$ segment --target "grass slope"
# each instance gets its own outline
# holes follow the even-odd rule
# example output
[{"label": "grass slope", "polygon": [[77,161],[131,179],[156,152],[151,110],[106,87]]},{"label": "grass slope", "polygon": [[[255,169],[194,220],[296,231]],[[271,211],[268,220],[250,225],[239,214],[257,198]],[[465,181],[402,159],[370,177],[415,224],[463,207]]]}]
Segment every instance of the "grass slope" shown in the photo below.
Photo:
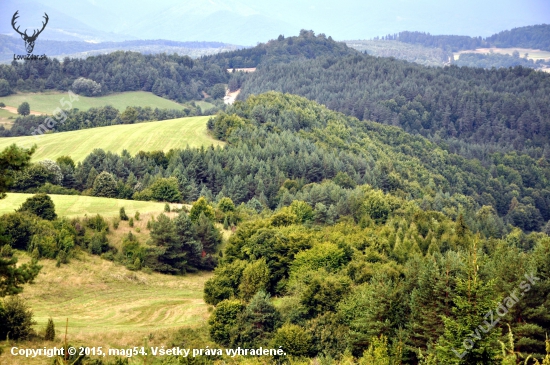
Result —
[{"label": "grass slope", "polygon": [[[159,214],[164,210],[164,203],[105,198],[73,195],[58,195],[52,194],[50,195],[55,205],[55,209],[58,216],[76,217],[86,214],[90,216],[99,214],[105,217],[114,217],[119,215],[119,211],[121,207],[125,207],[127,214],[133,216],[136,210],[143,214],[151,213],[153,212]],[[8,193],[6,198],[0,200],[0,215],[12,212],[20,207],[25,200],[34,194],[12,193]]]},{"label": "grass slope", "polygon": [[[136,92],[127,92],[98,97],[77,96],[79,100],[72,103],[72,107],[81,110],[87,110],[93,107],[98,107],[110,105],[122,111],[129,106],[138,106],[145,107],[174,109],[183,110],[184,106],[173,101],[155,95],[149,92],[138,91]],[[60,101],[63,97],[69,101],[68,93],[50,92],[46,93],[20,93],[4,97],[0,97],[0,102],[4,102],[7,106],[18,107],[21,103],[25,101],[29,103],[32,110],[48,114],[52,114],[57,107],[62,107]]]},{"label": "grass slope", "polygon": [[142,123],[130,125],[119,125],[35,136],[0,138],[0,151],[14,143],[20,146],[29,147],[35,144],[39,147],[33,157],[34,161],[46,159],[55,160],[58,156],[69,155],[76,161],[81,161],[96,148],[100,148],[104,150],[119,153],[126,149],[133,155],[141,150],[146,151],[162,150],[167,152],[171,149],[190,147],[195,147],[215,145],[222,145],[223,143],[212,138],[207,134],[206,123],[209,117],[204,116],[200,117],[181,118],[156,122]]},{"label": "grass slope", "polygon": [[[203,300],[203,290],[205,282],[211,277],[211,273],[188,274],[184,276],[172,276],[155,273],[132,272],[122,266],[86,253],[81,252],[67,264],[57,268],[54,260],[40,260],[41,270],[34,283],[25,285],[22,297],[33,311],[36,331],[42,336],[49,317],[53,318],[56,328],[56,341],[48,342],[38,339],[17,345],[23,348],[35,348],[61,346],[65,335],[65,325],[68,318],[68,330],[67,341],[74,346],[102,346],[105,351],[109,348],[125,348],[144,345],[144,338],[148,338],[148,346],[168,346],[173,334],[180,328],[200,328],[204,326],[209,315],[208,306]],[[24,359],[8,354],[10,343],[1,344],[6,352],[0,357],[0,364],[5,365],[25,364],[30,365],[52,363],[43,357]],[[26,253],[17,253],[20,264],[31,260]],[[115,358],[107,356],[104,360],[111,361]]]}]

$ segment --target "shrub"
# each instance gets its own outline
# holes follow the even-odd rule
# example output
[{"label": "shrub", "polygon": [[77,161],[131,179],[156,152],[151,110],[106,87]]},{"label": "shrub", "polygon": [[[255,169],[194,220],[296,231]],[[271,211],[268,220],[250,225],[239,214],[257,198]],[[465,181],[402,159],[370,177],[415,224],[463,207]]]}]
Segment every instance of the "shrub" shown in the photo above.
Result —
[{"label": "shrub", "polygon": [[167,202],[164,207],[164,212],[168,212],[168,214],[171,210],[170,211],[170,206]]},{"label": "shrub", "polygon": [[116,217],[114,217],[113,220],[113,227],[115,230],[118,229],[120,221],[120,218]]},{"label": "shrub", "polygon": [[134,227],[134,220],[135,219],[131,218],[129,220],[129,227]]},{"label": "shrub", "polygon": [[135,220],[138,221],[140,220],[140,212],[138,211],[137,210],[134,216]]},{"label": "shrub", "polygon": [[10,296],[0,304],[0,340],[4,340],[9,336],[10,339],[17,340],[23,340],[29,338],[34,332],[32,327],[35,323],[33,320],[33,312],[19,296]]},{"label": "shrub", "polygon": [[312,340],[311,335],[306,332],[302,327],[294,324],[285,324],[276,331],[273,341],[275,349],[281,346],[284,351],[288,354],[296,356],[307,356],[312,346]]},{"label": "shrub", "polygon": [[101,215],[97,214],[97,215],[91,218],[86,217],[83,222],[85,226],[94,230],[97,232],[108,231],[108,224],[105,220]]},{"label": "shrub", "polygon": [[52,318],[49,318],[48,323],[46,327],[44,338],[44,340],[49,341],[54,341],[55,337],[55,326]]},{"label": "shrub", "polygon": [[127,221],[128,219],[128,217],[126,213],[125,212],[125,208],[123,207],[121,207],[119,212],[119,216],[120,220]]},{"label": "shrub", "polygon": [[11,213],[3,215],[0,224],[3,229],[2,235],[8,237],[9,237],[9,244],[16,249],[26,250],[35,230],[35,223],[36,217],[35,217],[27,212],[21,212],[17,213]]},{"label": "shrub", "polygon": [[40,217],[47,220],[53,220],[57,218],[55,211],[55,206],[53,202],[49,196],[45,194],[36,194],[26,200],[18,210],[20,212],[27,211]]},{"label": "shrub", "polygon": [[208,322],[210,326],[209,330],[211,339],[223,346],[230,346],[231,342],[231,332],[236,325],[240,314],[245,308],[244,304],[239,300],[224,300],[217,305]]}]

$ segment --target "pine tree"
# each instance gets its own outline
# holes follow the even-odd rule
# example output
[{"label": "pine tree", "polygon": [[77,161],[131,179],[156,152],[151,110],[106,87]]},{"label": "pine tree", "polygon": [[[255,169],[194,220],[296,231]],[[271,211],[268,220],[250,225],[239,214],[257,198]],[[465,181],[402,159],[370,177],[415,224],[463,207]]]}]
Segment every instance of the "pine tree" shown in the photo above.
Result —
[{"label": "pine tree", "polygon": [[184,257],[187,262],[185,267],[187,271],[195,270],[201,267],[202,246],[201,242],[197,238],[197,233],[193,224],[189,217],[183,212],[182,212],[174,219],[175,231],[178,246],[181,247],[181,252],[185,253]]}]

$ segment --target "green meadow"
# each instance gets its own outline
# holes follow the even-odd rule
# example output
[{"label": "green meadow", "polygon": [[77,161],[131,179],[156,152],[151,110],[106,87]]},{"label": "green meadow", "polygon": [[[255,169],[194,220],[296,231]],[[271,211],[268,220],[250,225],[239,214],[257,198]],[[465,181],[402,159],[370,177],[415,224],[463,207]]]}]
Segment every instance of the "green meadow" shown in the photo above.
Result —
[{"label": "green meadow", "polygon": [[95,149],[98,148],[115,153],[120,153],[125,149],[133,155],[140,151],[150,151],[161,150],[167,152],[171,149],[184,148],[188,145],[192,147],[208,146],[212,145],[217,146],[224,143],[214,139],[207,134],[206,124],[209,116],[182,118],[163,121],[142,123],[127,125],[119,125],[57,133],[46,134],[38,136],[31,136],[0,138],[0,151],[14,143],[20,146],[29,148],[36,143],[37,149],[33,157],[34,161],[49,159],[53,160],[64,155],[70,155],[74,161],[81,161]]},{"label": "green meadow", "polygon": [[[55,209],[58,216],[65,216],[71,218],[88,214],[89,216],[99,214],[106,217],[114,217],[119,215],[119,209],[124,206],[126,211],[133,214],[136,210],[143,214],[152,213],[159,213],[163,211],[164,203],[117,199],[75,195],[63,195],[49,194],[55,205]],[[0,215],[12,212],[21,206],[25,200],[34,194],[16,193],[8,193],[6,198],[0,200]]]},{"label": "green meadow", "polygon": [[[185,106],[175,102],[158,96],[149,92],[138,91],[134,92],[127,92],[97,97],[88,97],[78,95],[78,100],[72,101],[72,107],[81,110],[87,110],[93,107],[98,107],[110,105],[117,109],[122,111],[129,106],[136,106],[166,109],[174,109],[183,110]],[[69,100],[69,93],[49,92],[47,93],[19,93],[0,98],[0,102],[4,102],[8,106],[17,108],[21,103],[26,101],[30,104],[31,110],[47,114],[52,114],[55,109],[59,107],[62,108],[61,99]]]}]

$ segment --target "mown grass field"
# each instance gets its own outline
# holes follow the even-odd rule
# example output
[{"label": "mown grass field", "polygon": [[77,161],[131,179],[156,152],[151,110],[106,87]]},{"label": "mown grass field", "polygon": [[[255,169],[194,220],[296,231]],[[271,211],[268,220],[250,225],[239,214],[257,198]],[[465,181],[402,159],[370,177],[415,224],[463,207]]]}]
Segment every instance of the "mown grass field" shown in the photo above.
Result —
[{"label": "mown grass field", "polygon": [[18,115],[10,112],[10,111],[0,108],[0,125],[3,125],[5,129],[10,129],[17,116]]},{"label": "mown grass field", "polygon": [[[67,264],[57,268],[54,260],[40,260],[42,268],[34,283],[25,285],[24,290],[21,296],[33,311],[36,324],[34,328],[39,335],[43,335],[48,318],[52,318],[56,327],[56,339],[52,343],[38,339],[19,343],[0,343],[4,348],[4,353],[0,358],[0,365],[30,364],[50,364],[51,360],[44,357],[26,359],[9,355],[9,348],[14,345],[23,348],[60,347],[64,344],[65,326],[68,318],[67,342],[73,346],[102,347],[106,352],[108,348],[132,348],[136,346],[144,346],[146,337],[148,346],[169,346],[175,332],[180,328],[204,328],[209,314],[209,306],[202,300],[204,283],[211,277],[211,273],[188,274],[184,276],[172,276],[155,273],[132,272],[122,266],[86,253],[80,252]],[[19,262],[24,263],[30,260],[27,254],[19,253]],[[134,364],[143,364],[143,359],[136,357],[129,363]],[[111,360],[115,358],[107,356],[104,360]]]},{"label": "mown grass field", "polygon": [[[122,111],[129,106],[136,106],[156,108],[176,109],[181,110],[186,107],[173,101],[160,97],[149,92],[137,91],[135,92],[127,92],[97,97],[78,96],[78,101],[72,101],[72,107],[81,110],[87,110],[93,107],[98,107],[110,105]],[[17,108],[24,101],[28,102],[32,110],[48,114],[52,114],[55,109],[65,107],[60,104],[61,97],[69,100],[68,93],[51,92],[45,93],[20,93],[4,97],[0,97],[0,102],[4,102],[8,106]]]},{"label": "mown grass field", "polygon": [[[105,217],[114,217],[119,215],[120,208],[124,207],[128,215],[133,216],[137,210],[142,214],[155,213],[159,214],[163,211],[165,203],[105,198],[74,195],[61,195],[49,194],[55,205],[55,209],[58,216],[74,217],[87,215],[91,216],[99,214]],[[20,207],[26,199],[34,194],[14,193],[8,193],[6,198],[0,200],[0,215],[12,212]]]},{"label": "mown grass field", "polygon": [[35,143],[38,147],[33,157],[33,161],[48,159],[55,160],[58,156],[68,155],[72,157],[74,161],[81,161],[95,149],[98,148],[115,153],[120,153],[125,149],[133,155],[142,150],[147,151],[161,150],[166,152],[171,149],[184,148],[188,145],[192,147],[223,145],[223,142],[213,139],[207,134],[206,123],[209,118],[208,116],[201,116],[168,120],[164,121],[102,127],[68,132],[46,134],[38,136],[31,136],[0,138],[0,151],[14,143],[19,146],[29,148]]},{"label": "mown grass field", "polygon": [[[20,348],[35,348],[59,346],[63,344],[66,322],[68,318],[68,342],[74,346],[100,346],[104,349],[143,346],[145,337],[149,346],[169,346],[174,334],[181,328],[194,328],[204,331],[210,308],[203,300],[204,283],[213,275],[207,272],[177,276],[131,271],[121,265],[81,251],[75,251],[75,256],[71,258],[69,263],[58,268],[53,260],[40,260],[41,270],[34,283],[25,285],[21,296],[34,313],[35,331],[42,336],[49,317],[55,321],[57,337],[53,343],[38,339],[17,343]],[[50,195],[55,204],[57,215],[70,217],[100,214],[106,218],[110,226],[108,237],[111,244],[120,250],[122,238],[131,231],[144,244],[150,236],[145,224],[153,217],[164,212],[164,203],[146,202],[91,197]],[[7,197],[0,201],[0,215],[17,208],[30,194],[9,193]],[[24,359],[12,356],[6,352],[0,358],[0,365],[30,364],[46,364],[44,358]],[[118,216],[121,205],[129,216],[134,217],[136,211],[140,211],[140,220],[135,221],[134,227],[130,227],[128,222],[121,221],[118,228],[114,229],[110,217]],[[27,253],[18,252],[19,263],[27,263],[30,259]],[[0,343],[0,347],[8,349],[14,344]],[[143,360],[135,358],[132,363],[141,364]],[[181,208],[181,204],[171,204],[171,208]],[[178,213],[166,213],[172,219]]]},{"label": "mown grass field", "polygon": [[172,276],[155,273],[132,272],[121,265],[81,252],[77,258],[73,258],[70,263],[57,268],[54,260],[41,260],[42,269],[34,284],[26,285],[22,295],[34,312],[38,330],[46,325],[48,318],[52,316],[59,329],[69,317],[69,335],[86,337],[108,333],[123,333],[134,338],[136,331],[146,333],[169,328],[202,325],[207,317],[207,304],[202,300],[204,283],[211,275],[210,273],[189,274],[185,276]]}]

